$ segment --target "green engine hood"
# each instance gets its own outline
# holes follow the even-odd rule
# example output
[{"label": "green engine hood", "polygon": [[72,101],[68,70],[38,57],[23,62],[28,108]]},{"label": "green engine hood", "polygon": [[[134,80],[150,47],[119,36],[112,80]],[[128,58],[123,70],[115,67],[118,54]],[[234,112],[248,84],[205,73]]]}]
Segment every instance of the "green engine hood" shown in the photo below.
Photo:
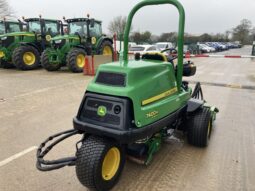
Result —
[{"label": "green engine hood", "polygon": [[[182,89],[178,92],[175,71],[172,65],[168,62],[138,60],[140,61],[129,61],[128,65],[126,65],[122,62],[118,62],[100,65],[96,75],[92,82],[88,85],[87,91],[102,94],[125,97],[129,98],[133,103],[135,123],[139,128],[154,121],[160,119],[173,112],[185,105],[186,101],[190,98],[190,94]],[[116,81],[124,81],[125,85],[116,85]],[[104,84],[106,77],[108,82],[113,84]],[[104,78],[101,84],[100,77]],[[123,77],[114,76],[119,74]],[[109,76],[102,76],[103,73]]]},{"label": "green engine hood", "polygon": [[1,35],[0,36],[0,37],[11,36],[30,36],[34,37],[36,35],[34,33],[30,32],[15,32],[13,33],[8,33]]},{"label": "green engine hood", "polygon": [[50,40],[53,41],[66,39],[70,40],[69,39],[79,40],[79,37],[76,35],[61,35],[54,37]]}]

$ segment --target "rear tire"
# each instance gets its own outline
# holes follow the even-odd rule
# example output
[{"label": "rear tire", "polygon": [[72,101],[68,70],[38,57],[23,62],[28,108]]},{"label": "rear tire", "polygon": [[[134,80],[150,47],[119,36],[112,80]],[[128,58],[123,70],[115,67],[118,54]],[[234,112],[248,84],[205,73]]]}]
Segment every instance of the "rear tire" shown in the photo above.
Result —
[{"label": "rear tire", "polygon": [[111,55],[113,58],[114,53],[112,43],[108,40],[104,40],[106,41],[103,41],[99,48],[98,54],[103,55]]},{"label": "rear tire", "polygon": [[67,55],[67,65],[69,69],[70,70],[75,73],[79,73],[82,72],[85,64],[85,58],[86,54],[85,50],[84,50],[80,48],[74,48],[72,49],[71,49]]},{"label": "rear tire", "polygon": [[38,50],[31,46],[19,46],[21,47],[17,47],[14,51],[12,57],[13,64],[19,69],[24,70],[30,70],[38,68],[40,64],[40,54],[38,51]]},{"label": "rear tire", "polygon": [[90,136],[84,140],[82,145],[80,149],[76,153],[77,158],[76,163],[76,174],[79,180],[82,184],[88,188],[103,191],[110,190],[117,182],[119,178],[125,163],[125,153],[122,147],[116,143],[100,137]]},{"label": "rear tire", "polygon": [[208,145],[209,141],[211,135],[212,125],[211,113],[209,109],[205,107],[203,107],[197,111],[193,114],[192,115],[188,121],[188,142],[193,145],[199,147],[205,147]]},{"label": "rear tire", "polygon": [[42,67],[48,71],[56,71],[60,69],[61,68],[61,64],[59,63],[50,63],[49,58],[47,54],[47,51],[45,51],[42,53],[41,60]]},{"label": "rear tire", "polygon": [[0,67],[4,68],[5,69],[15,68],[15,66],[11,63],[4,60],[0,60]]}]

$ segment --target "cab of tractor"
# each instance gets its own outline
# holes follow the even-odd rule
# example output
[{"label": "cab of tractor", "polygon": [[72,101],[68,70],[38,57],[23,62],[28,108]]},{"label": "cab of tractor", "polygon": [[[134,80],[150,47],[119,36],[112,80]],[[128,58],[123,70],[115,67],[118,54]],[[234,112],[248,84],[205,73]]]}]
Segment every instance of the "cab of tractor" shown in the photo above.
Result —
[{"label": "cab of tractor", "polygon": [[[138,3],[131,11],[128,17],[124,35],[124,51],[121,52],[119,61],[111,63],[100,65],[94,78],[88,86],[82,101],[76,117],[73,120],[74,129],[54,135],[41,144],[37,153],[37,169],[46,171],[60,168],[67,165],[76,165],[76,174],[81,184],[89,188],[99,190],[109,190],[117,183],[125,163],[126,157],[139,163],[147,165],[151,163],[153,156],[160,148],[164,140],[172,136],[175,130],[179,130],[188,135],[188,142],[194,146],[205,147],[208,145],[212,130],[213,121],[218,110],[216,107],[209,106],[205,102],[200,84],[198,82],[193,91],[187,82],[182,80],[182,76],[191,76],[195,74],[196,69],[193,63],[189,62],[183,65],[183,54],[184,22],[185,18],[183,6],[176,0],[145,0]],[[175,6],[179,12],[178,53],[177,67],[175,67],[165,55],[161,53],[152,53],[145,55],[142,59],[132,60],[128,60],[128,39],[133,17],[140,8],[150,5],[159,5],[162,4],[170,4]],[[75,157],[50,162],[43,159],[52,147],[66,138],[75,134],[83,134],[83,137],[77,145],[77,151]],[[59,136],[63,136],[49,146],[44,148],[48,141]]]},{"label": "cab of tractor", "polygon": [[102,22],[89,17],[87,18],[80,18],[64,19],[67,24],[67,34],[53,38],[51,41],[51,47],[45,50],[42,56],[42,65],[46,70],[51,71],[55,71],[66,65],[72,72],[82,72],[84,67],[85,61],[85,56],[88,55],[96,54],[113,55],[112,39],[102,34]]},{"label": "cab of tractor", "polygon": [[16,21],[9,21],[5,19],[3,20],[1,20],[0,23],[0,35],[2,35],[8,33],[19,32],[23,31],[24,22],[23,24],[20,20]]}]

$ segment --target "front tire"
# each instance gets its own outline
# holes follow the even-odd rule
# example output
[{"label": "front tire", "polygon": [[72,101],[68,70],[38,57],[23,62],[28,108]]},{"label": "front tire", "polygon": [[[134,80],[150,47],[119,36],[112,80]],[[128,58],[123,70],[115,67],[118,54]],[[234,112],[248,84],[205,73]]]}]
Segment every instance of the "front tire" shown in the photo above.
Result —
[{"label": "front tire", "polygon": [[76,163],[76,174],[79,180],[82,184],[88,188],[103,191],[110,190],[117,182],[119,178],[125,163],[125,153],[122,147],[116,143],[100,137],[90,136],[84,140],[81,147],[76,154],[77,158]]},{"label": "front tire", "polygon": [[67,65],[69,69],[70,70],[75,73],[79,73],[82,72],[85,64],[85,58],[86,54],[85,50],[84,50],[80,48],[74,48],[70,50],[67,56]]},{"label": "front tire", "polygon": [[60,63],[50,63],[49,58],[48,54],[47,56],[47,51],[45,51],[42,53],[41,60],[42,67],[48,71],[56,71],[60,69],[61,65]]},{"label": "front tire", "polygon": [[212,126],[212,120],[211,113],[209,109],[210,108],[203,107],[199,109],[199,110],[192,114],[192,115],[188,121],[188,142],[193,145],[199,147],[205,147],[208,145],[211,134]]},{"label": "front tire", "polygon": [[21,47],[17,47],[14,51],[12,57],[13,64],[19,69],[24,70],[30,70],[38,68],[40,64],[40,54],[37,49],[31,46],[19,46]]}]

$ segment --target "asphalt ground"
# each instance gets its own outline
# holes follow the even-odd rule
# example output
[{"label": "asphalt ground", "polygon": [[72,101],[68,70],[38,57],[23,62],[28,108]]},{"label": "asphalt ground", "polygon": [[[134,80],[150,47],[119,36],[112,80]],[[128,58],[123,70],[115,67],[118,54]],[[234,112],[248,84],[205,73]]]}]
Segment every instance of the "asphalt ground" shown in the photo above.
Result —
[{"label": "asphalt ground", "polygon": [[[113,190],[154,190],[158,191],[169,190],[192,190],[196,191],[213,190],[255,190],[255,119],[254,115],[255,107],[255,89],[246,87],[255,87],[255,61],[250,59],[222,58],[195,58],[191,60],[197,65],[197,76],[186,78],[193,86],[196,81],[201,81],[204,95],[207,102],[218,107],[220,111],[215,122],[213,131],[209,146],[205,149],[195,148],[187,143],[185,137],[181,135],[163,144],[162,149],[154,156],[152,164],[148,166],[139,165],[130,161],[127,161],[119,182]],[[72,190],[81,191],[87,190],[77,180],[74,167],[66,167],[57,171],[41,172],[35,168],[36,158],[36,147],[49,136],[55,133],[72,128],[72,119],[76,114],[87,85],[92,78],[81,74],[73,74],[65,70],[57,72],[48,72],[41,69],[27,72],[21,71],[0,69],[0,191],[36,191],[40,190],[49,191],[68,191]],[[53,158],[75,154],[75,142],[81,138],[78,136],[64,142],[48,157]],[[250,54],[251,46],[223,52],[221,54]]]}]

